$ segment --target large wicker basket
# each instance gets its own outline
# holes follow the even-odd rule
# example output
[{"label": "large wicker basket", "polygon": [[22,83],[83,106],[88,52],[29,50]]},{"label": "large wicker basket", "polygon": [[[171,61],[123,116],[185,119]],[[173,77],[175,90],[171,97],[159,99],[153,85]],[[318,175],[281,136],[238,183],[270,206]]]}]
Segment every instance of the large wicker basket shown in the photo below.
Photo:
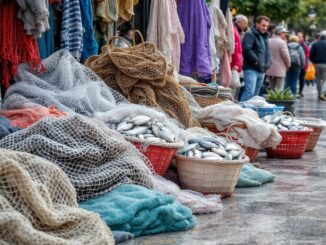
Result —
[{"label": "large wicker basket", "polygon": [[246,156],[243,160],[227,161],[216,161],[193,158],[182,156],[177,155],[176,158],[177,169],[180,182],[182,188],[189,189],[207,194],[220,194],[225,197],[231,196],[234,190],[236,185],[242,168],[245,163],[249,162],[249,158]]}]

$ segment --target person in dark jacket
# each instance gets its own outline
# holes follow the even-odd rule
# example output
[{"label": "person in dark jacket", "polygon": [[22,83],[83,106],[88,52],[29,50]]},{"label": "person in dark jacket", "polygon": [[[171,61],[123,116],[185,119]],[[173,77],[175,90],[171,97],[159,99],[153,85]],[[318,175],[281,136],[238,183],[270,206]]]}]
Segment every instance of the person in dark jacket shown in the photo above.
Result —
[{"label": "person in dark jacket", "polygon": [[243,46],[243,69],[245,86],[244,91],[241,97],[241,101],[247,101],[252,97],[259,94],[261,88],[264,80],[266,70],[271,66],[271,60],[269,47],[268,40],[268,35],[267,31],[269,26],[270,20],[267,16],[259,16],[256,21],[256,24],[248,31],[246,33],[243,39],[242,48]]},{"label": "person in dark jacket", "polygon": [[326,82],[325,84],[326,78],[326,31],[322,31],[320,34],[320,39],[312,45],[310,52],[310,59],[312,63],[314,63],[316,71],[316,75],[318,95],[320,99],[326,101]]}]

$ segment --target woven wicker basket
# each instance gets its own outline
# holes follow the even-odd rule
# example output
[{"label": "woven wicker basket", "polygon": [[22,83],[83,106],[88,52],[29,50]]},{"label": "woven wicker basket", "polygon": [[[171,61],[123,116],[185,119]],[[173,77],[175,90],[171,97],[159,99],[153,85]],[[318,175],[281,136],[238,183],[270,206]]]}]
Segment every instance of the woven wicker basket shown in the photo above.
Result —
[{"label": "woven wicker basket", "polygon": [[244,163],[249,162],[249,158],[246,156],[243,160],[229,161],[216,161],[199,159],[176,155],[176,159],[177,169],[180,182],[182,188],[189,189],[207,194],[220,194],[225,197],[230,196],[233,192],[237,183],[240,173]]},{"label": "woven wicker basket", "polygon": [[313,151],[323,131],[323,128],[317,127],[311,127],[313,130],[312,134],[309,136],[307,145],[305,151]]},{"label": "woven wicker basket", "polygon": [[193,95],[193,96],[197,102],[201,107],[204,107],[220,103],[229,100],[227,99],[218,97],[218,94],[214,96],[201,96]]}]

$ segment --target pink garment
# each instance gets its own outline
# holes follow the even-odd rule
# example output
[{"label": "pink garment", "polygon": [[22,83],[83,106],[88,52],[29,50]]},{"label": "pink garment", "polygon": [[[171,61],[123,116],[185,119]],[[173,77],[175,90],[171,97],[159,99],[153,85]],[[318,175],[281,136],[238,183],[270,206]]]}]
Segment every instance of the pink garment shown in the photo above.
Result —
[{"label": "pink garment", "polygon": [[310,52],[309,47],[304,41],[303,44],[300,45],[302,45],[304,49],[306,61],[305,59],[305,64],[304,68],[306,72],[309,66],[309,64]]},{"label": "pink garment", "polygon": [[180,61],[181,51],[180,44],[185,42],[185,38],[184,34],[178,15],[177,10],[177,6],[175,0],[156,0],[151,2],[150,15],[148,28],[147,33],[147,40],[155,43],[157,47],[163,54],[166,58],[169,63],[175,66],[178,71],[180,67]]},{"label": "pink garment", "polygon": [[17,127],[22,128],[26,128],[31,125],[37,122],[46,116],[57,117],[66,116],[67,114],[56,109],[54,105],[48,108],[42,106],[38,106],[36,107],[23,109],[9,110],[4,110],[0,111],[0,116],[3,116],[7,118],[11,121],[11,125]]},{"label": "pink garment", "polygon": [[232,76],[231,71],[230,60],[229,56],[229,52],[230,51],[226,50],[223,56],[222,67],[220,74],[221,72],[221,80],[220,82],[222,86],[226,87],[230,87],[231,83]]},{"label": "pink garment", "polygon": [[269,44],[271,56],[271,65],[269,69],[267,70],[266,74],[267,76],[280,77],[285,77],[287,71],[291,64],[291,61],[288,49],[286,42],[282,40],[279,36],[275,36],[275,37],[269,39]]},{"label": "pink garment", "polygon": [[237,71],[240,73],[242,70],[243,63],[242,48],[241,40],[239,32],[236,26],[234,26],[233,31],[234,29],[234,34],[235,46],[233,56],[232,54],[231,70],[233,70],[236,65],[238,67]]}]

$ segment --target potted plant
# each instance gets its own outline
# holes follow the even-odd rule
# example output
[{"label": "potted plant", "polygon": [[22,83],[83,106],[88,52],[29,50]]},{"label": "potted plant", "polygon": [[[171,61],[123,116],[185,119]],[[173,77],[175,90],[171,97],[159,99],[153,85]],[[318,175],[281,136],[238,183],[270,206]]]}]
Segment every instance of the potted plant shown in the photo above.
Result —
[{"label": "potted plant", "polygon": [[290,111],[293,115],[294,113],[294,104],[296,100],[296,98],[294,94],[287,88],[287,89],[280,91],[282,90],[267,90],[266,101],[269,103],[274,104],[278,106],[284,106],[284,111]]}]

